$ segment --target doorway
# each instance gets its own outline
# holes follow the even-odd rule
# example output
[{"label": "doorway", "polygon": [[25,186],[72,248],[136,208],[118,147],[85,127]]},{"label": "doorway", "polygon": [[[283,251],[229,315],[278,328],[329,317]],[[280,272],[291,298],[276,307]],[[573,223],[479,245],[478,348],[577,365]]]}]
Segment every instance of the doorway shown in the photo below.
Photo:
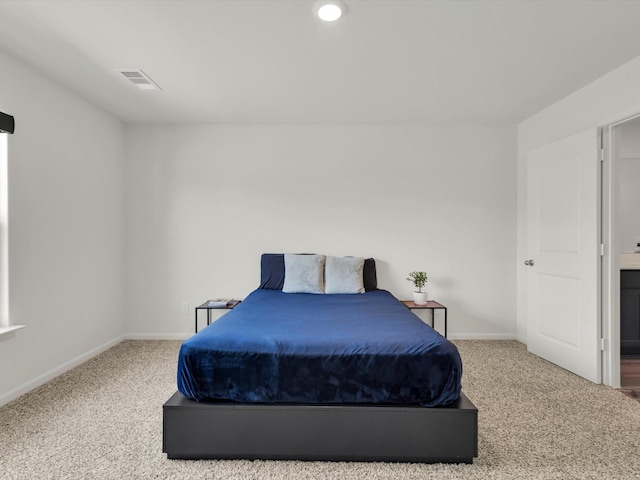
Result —
[{"label": "doorway", "polygon": [[[603,347],[603,383],[615,388],[628,387],[633,391],[640,388],[637,375],[629,375],[629,369],[634,369],[640,354],[640,253],[634,253],[640,243],[640,114],[607,126],[602,131],[603,163],[602,188],[602,242],[607,246],[603,262],[602,274],[603,296],[603,328],[602,335],[605,340]],[[635,382],[639,385],[629,385]]]}]

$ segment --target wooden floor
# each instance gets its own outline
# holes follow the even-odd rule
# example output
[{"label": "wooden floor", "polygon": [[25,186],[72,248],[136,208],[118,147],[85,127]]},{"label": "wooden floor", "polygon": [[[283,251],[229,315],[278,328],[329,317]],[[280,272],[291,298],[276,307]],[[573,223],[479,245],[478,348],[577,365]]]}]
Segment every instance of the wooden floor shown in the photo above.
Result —
[{"label": "wooden floor", "polygon": [[634,356],[632,357],[621,357],[621,386],[620,390],[626,395],[640,401],[640,356]]}]

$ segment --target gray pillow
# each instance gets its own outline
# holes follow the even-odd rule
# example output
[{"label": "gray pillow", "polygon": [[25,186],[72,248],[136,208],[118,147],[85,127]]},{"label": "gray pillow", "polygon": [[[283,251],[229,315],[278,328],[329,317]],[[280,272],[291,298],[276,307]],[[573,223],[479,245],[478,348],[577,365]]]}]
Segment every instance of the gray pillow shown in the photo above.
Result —
[{"label": "gray pillow", "polygon": [[285,293],[307,293],[320,294],[324,293],[324,271],[325,255],[306,255],[284,254],[285,273],[284,284],[282,290]]},{"label": "gray pillow", "polygon": [[330,294],[351,294],[364,293],[365,291],[363,280],[363,274],[365,259],[354,257],[343,257],[345,258],[327,256],[325,266],[325,293]]}]

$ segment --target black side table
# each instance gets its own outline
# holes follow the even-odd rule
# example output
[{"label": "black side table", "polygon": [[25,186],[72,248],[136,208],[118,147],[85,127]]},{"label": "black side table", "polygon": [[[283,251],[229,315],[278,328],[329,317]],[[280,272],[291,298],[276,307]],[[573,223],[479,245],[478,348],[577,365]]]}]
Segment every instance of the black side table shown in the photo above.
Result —
[{"label": "black side table", "polygon": [[199,306],[195,307],[195,333],[199,332],[198,331],[198,310],[206,310],[207,314],[207,326],[211,324],[211,310],[231,310],[241,302],[241,300],[233,300],[231,304],[227,304],[226,306],[209,306],[208,301]]},{"label": "black side table", "polygon": [[410,300],[401,300],[402,303],[410,309],[426,309],[431,310],[431,327],[434,328],[434,314],[435,310],[444,310],[444,337],[447,338],[447,308],[441,304],[437,302],[433,301],[428,301],[426,305],[419,305]]}]

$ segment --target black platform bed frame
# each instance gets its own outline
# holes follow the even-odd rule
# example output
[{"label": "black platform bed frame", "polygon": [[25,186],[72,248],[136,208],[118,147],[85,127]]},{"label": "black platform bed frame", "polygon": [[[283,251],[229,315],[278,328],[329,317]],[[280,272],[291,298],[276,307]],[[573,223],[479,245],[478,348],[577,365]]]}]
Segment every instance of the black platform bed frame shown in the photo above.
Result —
[{"label": "black platform bed frame", "polygon": [[432,463],[472,463],[478,452],[477,407],[463,394],[457,402],[448,406],[428,408],[418,406],[245,404],[218,402],[195,402],[177,392],[163,405],[163,450],[169,459],[244,459],[413,462]]}]

